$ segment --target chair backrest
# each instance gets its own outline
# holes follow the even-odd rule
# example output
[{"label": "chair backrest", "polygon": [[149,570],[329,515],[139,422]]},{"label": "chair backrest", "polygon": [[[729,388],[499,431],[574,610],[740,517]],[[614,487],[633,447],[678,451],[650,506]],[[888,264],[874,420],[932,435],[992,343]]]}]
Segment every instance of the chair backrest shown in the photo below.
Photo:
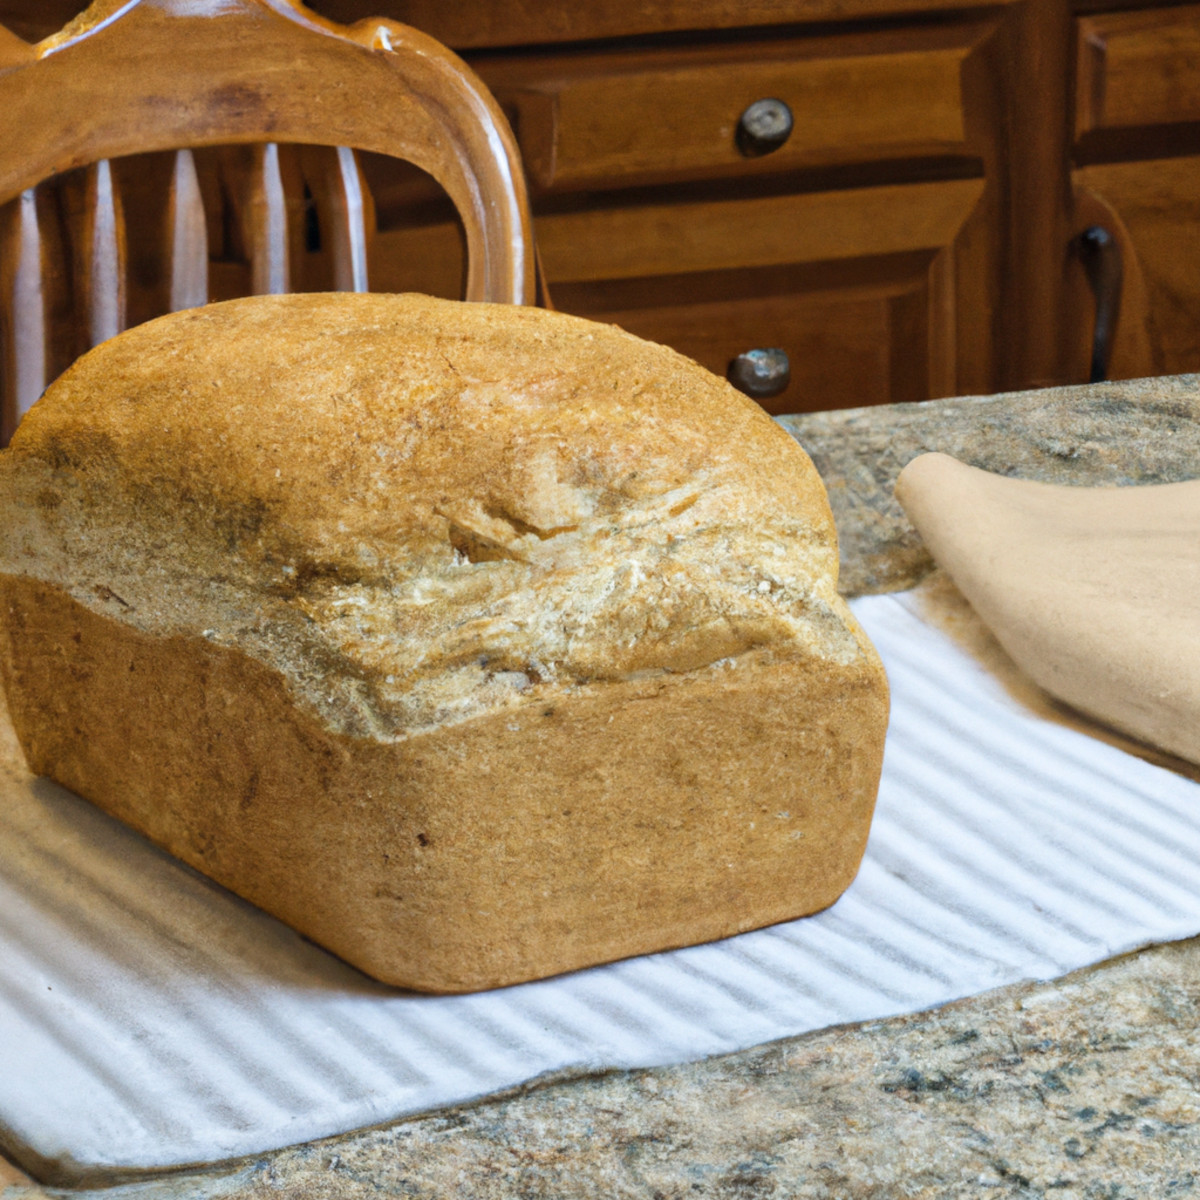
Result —
[{"label": "chair backrest", "polygon": [[[0,439],[6,442],[16,423],[63,364],[63,314],[77,326],[67,358],[155,312],[127,311],[127,282],[145,251],[148,223],[121,182],[135,156],[160,151],[165,210],[154,231],[164,284],[159,312],[203,304],[213,293],[207,244],[213,216],[205,207],[215,171],[225,192],[234,192],[239,237],[250,265],[246,292],[296,291],[288,271],[306,214],[294,211],[297,189],[320,213],[332,287],[365,291],[370,202],[353,150],[406,159],[438,180],[459,212],[467,241],[466,299],[518,303],[535,301],[534,251],[524,179],[511,130],[488,90],[455,54],[416,30],[381,18],[342,28],[309,12],[293,0],[99,0],[59,33],[33,46],[0,27],[0,408]],[[61,176],[66,190],[50,214],[39,185]]]}]

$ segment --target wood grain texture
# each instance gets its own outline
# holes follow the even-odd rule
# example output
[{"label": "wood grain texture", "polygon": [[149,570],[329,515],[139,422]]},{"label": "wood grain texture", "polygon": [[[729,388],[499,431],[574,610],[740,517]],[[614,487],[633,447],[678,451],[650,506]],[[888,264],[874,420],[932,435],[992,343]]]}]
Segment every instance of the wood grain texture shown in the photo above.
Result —
[{"label": "wood grain texture", "polygon": [[1114,353],[1113,378],[1128,378],[1157,373],[1173,373],[1200,370],[1200,237],[1200,155],[1168,159],[1092,165],[1075,171],[1074,180],[1112,213],[1111,225],[1125,251],[1126,284]]},{"label": "wood grain texture", "polygon": [[1200,3],[1176,7],[1098,14],[1077,21],[1077,73],[1075,132],[1077,137],[1092,131],[1200,120],[1200,76],[1195,69],[1200,57]]},{"label": "wood grain texture", "polygon": [[[251,264],[251,289],[254,294],[286,294],[290,289],[290,241],[297,229],[301,198],[293,156],[281,153],[276,143],[246,147],[239,179],[241,197],[237,208],[243,223],[243,236]],[[292,186],[285,189],[281,158],[288,164]],[[289,196],[293,211],[289,214]]]},{"label": "wood grain texture", "polygon": [[368,190],[353,151],[343,145],[334,151],[335,157],[324,177],[328,188],[328,206],[333,215],[331,235],[333,242],[333,283],[336,290],[363,292],[368,290],[367,262],[368,258],[368,239],[374,225]]},{"label": "wood grain texture", "polygon": [[9,134],[0,168],[0,201],[49,176],[103,158],[177,147],[265,141],[349,145],[409,159],[438,179],[462,214],[471,251],[466,293],[472,298],[525,302],[533,297],[532,242],[519,159],[507,123],[487,91],[462,61],[425,35],[388,21],[369,22],[344,30],[284,0],[163,1],[126,4],[102,0],[82,18],[39,45],[35,61],[0,72],[0,102]]},{"label": "wood grain texture", "polygon": [[648,205],[548,216],[540,223],[542,251],[551,280],[612,279],[676,272],[760,267],[793,262],[863,258],[922,249],[936,250],[948,245],[984,192],[982,180],[967,180],[701,202],[682,207]]},{"label": "wood grain texture", "polygon": [[[539,188],[618,187],[663,180],[768,174],[812,165],[964,153],[965,134],[960,77],[963,62],[984,34],[984,25],[965,23],[903,36],[867,35],[776,39],[722,45],[485,60],[480,73],[499,99],[515,111],[518,136],[530,178]],[[781,148],[757,158],[742,155],[735,140],[739,117],[750,104],[765,97],[781,100],[791,108],[796,124]]]},{"label": "wood grain texture", "polygon": [[[692,205],[680,210],[620,209],[610,213],[544,219],[541,231],[548,272],[560,301],[589,316],[613,320],[641,336],[669,343],[723,376],[735,355],[753,348],[780,347],[792,361],[792,384],[766,406],[778,413],[921,399],[954,388],[957,302],[952,285],[958,239],[983,200],[985,184],[978,179]],[[647,275],[657,272],[676,281],[675,295],[658,294],[658,302],[611,306],[604,290],[582,284],[625,282],[633,299],[640,266]]]},{"label": "wood grain texture", "polygon": [[[529,0],[505,4],[476,0],[447,4],[437,0],[316,0],[312,7],[337,20],[350,22],[380,11],[421,28],[459,50],[496,46],[533,45],[672,32],[898,17],[919,10],[935,12],[996,7],[995,0],[888,0],[632,0],[597,0],[586,5],[558,5]],[[999,4],[1018,3],[1022,0],[999,0]]]},{"label": "wood grain texture", "polygon": [[0,346],[4,371],[2,400],[0,411],[0,440],[6,443],[21,416],[40,395],[47,381],[45,299],[43,289],[42,239],[35,191],[29,189],[0,210],[0,307],[8,316],[0,325],[3,342]]},{"label": "wood grain texture", "polygon": [[122,206],[110,162],[104,158],[88,167],[83,174],[81,195],[83,210],[78,224],[77,265],[75,274],[80,298],[84,304],[88,346],[94,346],[118,334],[126,325],[126,291],[125,287],[126,233]]},{"label": "wood grain texture", "polygon": [[169,311],[177,311],[206,303],[208,295],[208,239],[201,191],[194,156],[189,149],[180,149],[175,155],[168,198],[167,219],[168,228],[166,254],[170,283]]},{"label": "wood grain texture", "polygon": [[[983,195],[984,182],[972,179],[923,184],[701,202],[685,205],[649,204],[546,214],[539,219],[539,241],[551,284],[639,279],[716,270],[741,270],[797,263],[864,259],[921,250],[936,251],[950,244]],[[443,295],[452,283],[458,231],[451,222],[394,229],[378,234],[380,290],[421,290]]]},{"label": "wood grain texture", "polygon": [[995,166],[1005,190],[998,217],[999,288],[994,296],[997,344],[1002,348],[989,390],[1034,387],[1068,382],[1064,364],[1064,261],[1071,233],[1071,192],[1069,184],[1069,89],[1073,47],[1068,0],[1038,0],[1012,9],[999,30],[996,51],[1002,57],[999,79],[1003,90],[995,112],[997,147]]}]

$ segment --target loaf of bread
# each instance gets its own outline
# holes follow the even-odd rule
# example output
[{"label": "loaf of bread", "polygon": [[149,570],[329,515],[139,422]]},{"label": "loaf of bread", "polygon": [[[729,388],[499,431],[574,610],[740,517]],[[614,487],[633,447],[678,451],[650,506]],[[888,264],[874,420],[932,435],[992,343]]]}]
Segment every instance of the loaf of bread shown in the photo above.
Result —
[{"label": "loaf of bread", "polygon": [[216,880],[377,978],[410,989],[463,992],[745,931],[829,906],[853,878],[864,850],[881,767],[888,701],[882,664],[836,592],[837,544],[823,486],[802,449],[754,405],[688,359],[613,328],[539,310],[387,295],[258,297],[184,312],[133,329],[87,354],[29,412],[0,462],[0,661],[15,726],[31,768],[78,792]]}]

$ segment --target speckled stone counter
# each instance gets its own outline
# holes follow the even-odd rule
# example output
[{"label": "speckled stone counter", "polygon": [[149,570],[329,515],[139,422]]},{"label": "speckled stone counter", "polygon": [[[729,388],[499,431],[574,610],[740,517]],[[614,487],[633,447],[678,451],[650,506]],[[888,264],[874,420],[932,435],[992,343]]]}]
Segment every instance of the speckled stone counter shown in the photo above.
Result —
[{"label": "speckled stone counter", "polygon": [[997,473],[1064,484],[1110,485],[1165,483],[1200,477],[1200,376],[1193,375],[783,417],[780,421],[810,453],[828,488],[842,549],[842,590],[848,595],[899,590],[912,586],[932,569],[932,561],[891,493],[901,468],[920,453],[936,450]]},{"label": "speckled stone counter", "polygon": [[[270,1197],[572,1198],[793,1197],[1052,1197],[1115,1200],[1200,1194],[1200,938],[1143,951],[1055,982],[1015,986],[922,1014],[814,1033],[727,1057],[683,1066],[542,1082],[483,1102],[283,1151],[231,1166],[140,1180],[86,1195],[122,1200],[266,1200]],[[852,593],[906,588],[930,570],[929,558],[890,495],[896,474],[911,457],[932,448],[1003,473],[1078,484],[1153,483],[1200,477],[1200,377],[1193,376],[783,418],[782,422],[812,454],[828,485],[843,544],[843,590]],[[0,1166],[0,1198],[45,1196]]]}]

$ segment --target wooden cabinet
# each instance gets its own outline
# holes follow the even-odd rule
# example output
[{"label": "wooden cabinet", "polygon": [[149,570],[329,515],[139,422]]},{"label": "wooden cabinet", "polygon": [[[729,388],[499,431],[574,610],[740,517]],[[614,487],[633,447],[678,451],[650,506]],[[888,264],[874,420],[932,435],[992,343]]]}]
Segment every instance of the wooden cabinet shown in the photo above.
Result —
[{"label": "wooden cabinet", "polygon": [[1095,134],[1200,121],[1200,3],[1096,14],[1080,18],[1077,23],[1077,70],[1075,132],[1079,139]]},{"label": "wooden cabinet", "polygon": [[[393,0],[384,11],[427,29],[463,52],[507,105],[528,163],[544,260],[557,305],[674,345],[719,372],[745,348],[779,345],[790,355],[793,382],[766,406],[793,411],[1084,381],[1090,374],[1096,302],[1083,261],[1080,234],[1098,225],[1110,234],[1122,258],[1116,325],[1106,367],[1112,379],[1200,368],[1200,5],[1111,0],[1012,0],[994,3],[887,0],[595,1],[567,6],[442,5],[435,0]],[[740,114],[761,97],[786,101],[795,119],[791,136],[773,153],[747,157],[738,145]],[[340,20],[365,16],[377,0],[315,0]],[[412,232],[400,237],[410,266],[388,276],[399,287],[413,272]]]},{"label": "wooden cabinet", "polygon": [[[1111,352],[1110,376],[1117,378],[1200,370],[1200,4],[1186,4],[1090,14],[1078,19],[1075,130],[1072,177],[1078,227],[1097,226],[1110,232],[1119,253],[1122,273],[1117,324]],[[1075,330],[1073,368],[1078,371],[1087,351],[1095,302],[1075,274],[1075,308],[1085,314]]]},{"label": "wooden cabinet", "polygon": [[[482,76],[513,113],[538,204],[538,235],[553,297],[563,309],[616,323],[642,336],[668,343],[722,375],[736,355],[755,348],[782,348],[790,359],[791,383],[763,404],[776,412],[953,394],[961,372],[985,378],[991,348],[988,328],[959,329],[960,281],[996,269],[981,231],[990,203],[984,153],[964,91],[964,74],[994,32],[994,20],[960,21],[917,30],[723,39],[707,45],[497,57],[479,62]],[[741,120],[756,102],[784,105],[794,124],[785,141],[763,154],[739,136]],[[929,180],[914,164],[942,164]]]},{"label": "wooden cabinet", "polygon": [[[543,191],[588,188],[607,189],[686,180],[753,180],[801,169],[862,162],[886,162],[965,153],[967,140],[961,78],[963,66],[984,35],[985,24],[959,23],[901,35],[778,36],[696,46],[489,58],[478,64],[486,81],[514,114],[531,183]],[[752,104],[767,98],[785,101],[794,115],[794,126],[778,147],[755,147],[738,142],[739,119]]]},{"label": "wooden cabinet", "polygon": [[[956,282],[961,261],[972,256],[964,237],[981,205],[984,181],[967,179],[704,202],[682,214],[651,205],[603,213],[567,214],[547,222],[544,253],[557,302],[564,308],[614,322],[642,336],[670,344],[721,375],[736,356],[753,348],[783,348],[789,356],[792,382],[783,393],[763,403],[774,411],[852,406],[871,400],[912,400],[956,390],[959,297]],[[580,247],[621,247],[617,255],[581,254]],[[986,345],[967,345],[966,354],[986,354]]]},{"label": "wooden cabinet", "polygon": [[[790,360],[790,385],[763,405],[778,412],[907,400],[989,389],[996,378],[997,294],[1004,265],[1003,220],[1007,128],[999,98],[1005,90],[1004,16],[961,11],[948,18],[890,27],[818,24],[690,37],[492,50],[471,60],[512,117],[533,190],[538,241],[555,305],[674,346],[720,374],[748,349],[782,348]],[[381,222],[373,285],[454,293],[459,280],[458,240],[450,213],[436,214],[417,181],[368,163]],[[765,152],[738,135],[743,115],[759,101],[785,105],[793,123],[787,138]]]},{"label": "wooden cabinet", "polygon": [[[1069,249],[1076,222],[1070,174],[1077,17],[1068,0],[761,0],[736,4],[714,0],[599,0],[567,6],[440,5],[431,0],[390,0],[383,12],[421,26],[462,51],[509,111],[527,162],[544,265],[556,305],[673,345],[720,373],[744,350],[779,347],[789,355],[792,382],[764,405],[773,411],[800,411],[1051,384],[1073,377],[1091,296]],[[377,244],[385,286],[454,289],[458,268],[435,268],[455,242],[452,226],[398,181],[376,180],[381,229]],[[765,154],[738,133],[744,117],[758,101],[783,102],[792,115],[791,135]],[[375,0],[315,0],[321,11],[342,20],[363,18]],[[422,230],[410,223],[418,208],[430,218]]]},{"label": "wooden cabinet", "polygon": [[[1118,314],[1107,363],[1111,378],[1200,368],[1200,4],[1098,0],[580,0],[569,4],[505,5],[483,0],[310,0],[314,9],[338,21],[387,16],[414,24],[461,51],[499,97],[517,133],[529,176],[541,255],[555,306],[670,344],[720,373],[744,350],[781,347],[790,358],[790,385],[764,404],[773,411],[801,411],[1074,382],[1088,378],[1100,280],[1084,232],[1103,228],[1119,258],[1119,292],[1100,296],[1099,311]],[[462,281],[461,237],[450,207],[429,178],[365,154],[360,160],[376,220],[369,266],[371,287],[459,295]],[[0,0],[0,21],[29,38],[55,29],[80,0]],[[238,291],[237,247],[214,276]],[[319,236],[311,249],[311,278],[321,287]]]},{"label": "wooden cabinet", "polygon": [[[1112,232],[1121,255],[1122,274],[1119,312],[1108,374],[1111,379],[1200,371],[1200,155],[1092,164],[1075,170],[1077,214],[1081,225],[1097,225]],[[1089,347],[1095,300],[1075,278],[1076,310],[1082,313],[1076,332],[1073,368],[1080,374]]]}]

